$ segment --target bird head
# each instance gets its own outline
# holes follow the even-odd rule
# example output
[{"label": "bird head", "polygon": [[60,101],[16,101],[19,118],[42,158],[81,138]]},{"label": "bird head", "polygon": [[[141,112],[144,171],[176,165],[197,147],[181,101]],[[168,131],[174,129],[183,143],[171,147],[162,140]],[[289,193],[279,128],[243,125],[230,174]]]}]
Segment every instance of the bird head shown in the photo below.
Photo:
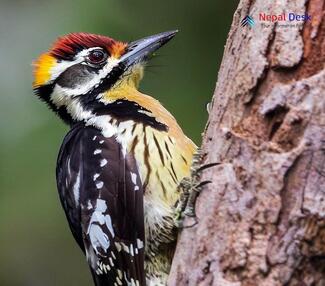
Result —
[{"label": "bird head", "polygon": [[49,51],[41,55],[34,63],[34,77],[33,88],[36,94],[44,101],[67,123],[71,124],[75,122],[85,120],[94,115],[102,114],[108,110],[113,110],[124,97],[123,92],[128,89],[136,89],[143,75],[144,63],[150,59],[154,52],[174,37],[177,31],[169,31],[128,43],[121,42],[105,36],[85,33],[74,33],[58,38]]}]

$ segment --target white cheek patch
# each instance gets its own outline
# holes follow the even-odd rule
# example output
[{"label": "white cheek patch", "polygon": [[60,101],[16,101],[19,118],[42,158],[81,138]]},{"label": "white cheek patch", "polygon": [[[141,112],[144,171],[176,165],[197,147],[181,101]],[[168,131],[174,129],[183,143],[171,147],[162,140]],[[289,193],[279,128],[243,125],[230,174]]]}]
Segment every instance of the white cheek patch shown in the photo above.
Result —
[{"label": "white cheek patch", "polygon": [[84,109],[78,98],[74,98],[70,96],[67,96],[63,88],[57,85],[56,85],[51,95],[50,99],[53,104],[58,108],[62,106],[66,107],[67,111],[71,116],[73,119],[78,120],[86,120],[92,117],[93,116],[92,112]]}]

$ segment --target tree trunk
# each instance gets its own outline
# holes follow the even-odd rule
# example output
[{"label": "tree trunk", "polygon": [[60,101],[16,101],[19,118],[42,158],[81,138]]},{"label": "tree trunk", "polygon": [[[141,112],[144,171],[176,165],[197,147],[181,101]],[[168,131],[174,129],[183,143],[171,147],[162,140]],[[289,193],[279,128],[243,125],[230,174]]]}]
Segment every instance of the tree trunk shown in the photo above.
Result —
[{"label": "tree trunk", "polygon": [[[237,286],[256,285],[260,286],[293,285],[325,285],[325,69],[325,31],[324,0],[254,0],[242,0],[235,14],[227,42],[211,107],[210,115],[203,141],[203,150],[206,154],[205,163],[220,162],[218,166],[205,170],[200,180],[213,180],[202,191],[196,202],[197,225],[181,230],[168,285],[206,285]],[[295,13],[312,15],[312,20],[300,25],[294,22],[285,27],[280,22],[263,25],[258,19],[261,12],[268,14]],[[241,27],[240,22],[247,15],[251,15],[255,21],[255,27]]]}]

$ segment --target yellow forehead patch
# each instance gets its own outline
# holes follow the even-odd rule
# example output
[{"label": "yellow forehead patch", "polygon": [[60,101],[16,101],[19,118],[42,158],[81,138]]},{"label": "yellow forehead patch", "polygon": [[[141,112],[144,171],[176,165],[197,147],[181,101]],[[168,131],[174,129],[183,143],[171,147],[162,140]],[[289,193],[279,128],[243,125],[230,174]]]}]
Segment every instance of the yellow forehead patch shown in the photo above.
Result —
[{"label": "yellow forehead patch", "polygon": [[50,71],[52,67],[56,65],[56,59],[52,56],[46,53],[43,53],[34,63],[34,77],[33,88],[35,88],[45,84],[49,81],[51,77],[51,73]]}]

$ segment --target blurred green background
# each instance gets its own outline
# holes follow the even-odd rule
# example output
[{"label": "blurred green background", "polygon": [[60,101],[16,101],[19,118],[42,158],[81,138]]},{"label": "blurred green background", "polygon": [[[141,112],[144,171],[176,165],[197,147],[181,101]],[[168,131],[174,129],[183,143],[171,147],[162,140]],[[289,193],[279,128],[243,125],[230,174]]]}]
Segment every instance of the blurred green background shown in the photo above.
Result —
[{"label": "blurred green background", "polygon": [[42,52],[46,50],[56,37],[71,32],[81,31],[103,34],[126,42],[159,32],[177,28],[181,31],[170,43],[158,52],[159,56],[153,59],[142,83],[141,90],[159,99],[176,117],[188,136],[199,144],[207,116],[205,107],[213,92],[226,38],[237,2],[216,0],[144,1],[119,0],[73,1],[0,0],[0,172],[0,286],[29,286],[76,285],[81,286],[92,285],[85,259],[72,238],[57,195],[55,180],[55,171],[56,157],[62,140],[68,128],[57,118],[34,96],[31,88],[32,78],[32,61]]}]

